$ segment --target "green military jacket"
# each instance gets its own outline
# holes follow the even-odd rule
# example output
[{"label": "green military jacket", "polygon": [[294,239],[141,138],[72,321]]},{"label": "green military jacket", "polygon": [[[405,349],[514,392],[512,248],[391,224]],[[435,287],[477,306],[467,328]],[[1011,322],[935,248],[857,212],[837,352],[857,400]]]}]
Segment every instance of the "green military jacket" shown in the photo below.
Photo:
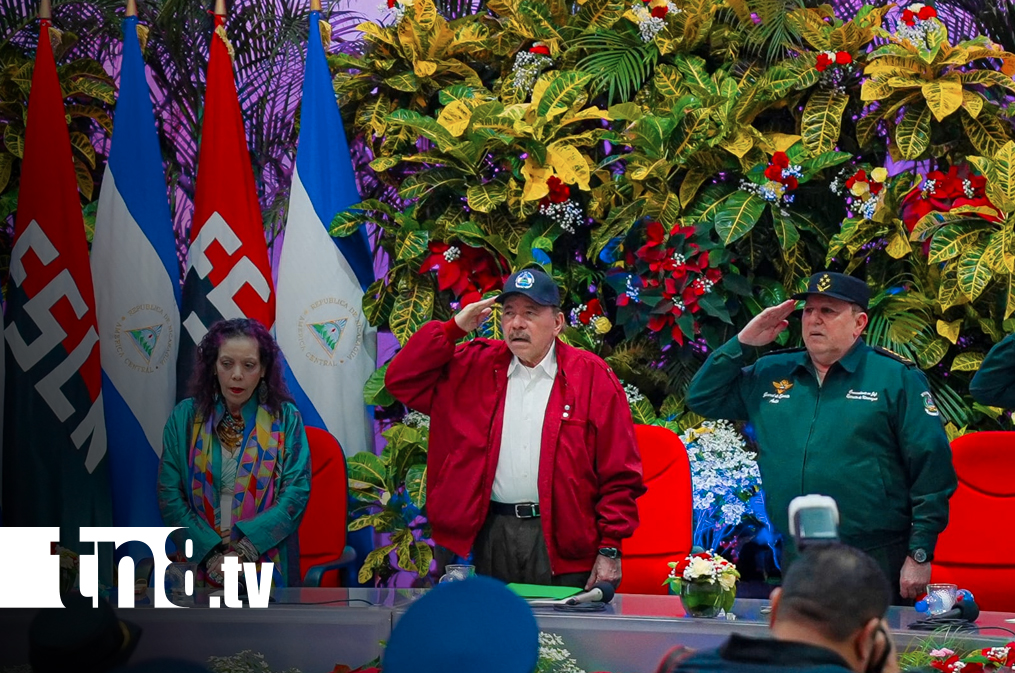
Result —
[{"label": "green military jacket", "polygon": [[910,550],[922,548],[932,555],[937,537],[948,521],[948,501],[957,484],[949,443],[923,373],[911,363],[866,345],[861,338],[840,361],[829,369],[821,386],[807,352],[801,349],[771,353],[746,366],[742,346],[736,337],[712,353],[690,384],[686,405],[705,417],[750,421],[755,429],[759,451],[758,460],[770,520],[781,532],[788,534],[788,505],[795,496],[817,493],[835,498],[840,514],[840,538],[847,543],[865,550],[908,540]]},{"label": "green military jacket", "polygon": [[986,405],[1011,409],[1015,408],[1015,335],[1008,335],[988,352],[970,383],[970,393],[975,400]]}]

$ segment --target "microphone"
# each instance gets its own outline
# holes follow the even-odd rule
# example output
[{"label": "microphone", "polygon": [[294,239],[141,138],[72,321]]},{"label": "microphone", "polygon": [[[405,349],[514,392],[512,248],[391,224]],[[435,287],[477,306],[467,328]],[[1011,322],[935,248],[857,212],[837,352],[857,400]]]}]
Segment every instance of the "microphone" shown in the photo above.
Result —
[{"label": "microphone", "polygon": [[610,582],[602,581],[594,585],[592,589],[575,595],[564,600],[564,605],[576,605],[597,602],[607,603],[611,602],[615,594],[615,589]]},{"label": "microphone", "polygon": [[926,618],[926,621],[940,620],[940,621],[956,619],[971,622],[975,622],[979,616],[980,610],[977,604],[972,599],[968,599],[956,603],[952,608],[940,614]]},{"label": "microphone", "polygon": [[949,626],[958,629],[966,629],[975,628],[975,620],[979,617],[980,609],[973,599],[967,599],[957,603],[950,609],[943,613],[925,618],[909,624],[908,629],[932,631],[944,626]]},{"label": "microphone", "polygon": [[545,599],[531,599],[527,601],[531,607],[552,607],[559,608],[594,603],[609,603],[613,598],[615,594],[615,590],[612,584],[606,581],[602,581],[594,585],[592,589],[572,596],[564,599],[555,600]]}]

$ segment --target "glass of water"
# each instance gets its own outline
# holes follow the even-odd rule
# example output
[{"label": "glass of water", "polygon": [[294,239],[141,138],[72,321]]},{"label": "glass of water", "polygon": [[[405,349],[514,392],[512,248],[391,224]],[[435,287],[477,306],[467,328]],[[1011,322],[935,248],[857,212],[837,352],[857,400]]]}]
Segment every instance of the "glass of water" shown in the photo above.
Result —
[{"label": "glass of water", "polygon": [[467,579],[475,575],[475,566],[462,564],[450,564],[445,567],[446,573],[440,578],[439,583],[458,581]]},{"label": "glass of water", "polygon": [[195,580],[198,564],[190,562],[176,562],[169,565],[166,570],[165,583],[167,594],[171,602],[178,603],[185,600],[193,600]]},{"label": "glass of water", "polygon": [[942,583],[928,584],[926,588],[927,593],[926,600],[930,614],[935,615],[941,614],[949,610],[955,605],[956,601],[958,588],[956,584]]}]

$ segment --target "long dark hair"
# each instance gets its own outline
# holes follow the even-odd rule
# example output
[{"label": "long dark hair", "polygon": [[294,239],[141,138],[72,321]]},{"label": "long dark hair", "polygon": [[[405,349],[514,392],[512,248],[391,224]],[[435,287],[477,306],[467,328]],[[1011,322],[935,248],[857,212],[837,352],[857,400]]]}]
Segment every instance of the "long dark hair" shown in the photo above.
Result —
[{"label": "long dark hair", "polygon": [[230,338],[247,337],[254,339],[258,345],[260,362],[265,372],[263,379],[267,386],[267,399],[265,404],[273,414],[278,414],[284,402],[293,401],[283,376],[281,351],[272,336],[260,322],[252,319],[240,318],[215,322],[198,345],[195,365],[189,387],[196,404],[198,417],[208,419],[214,412],[216,400],[220,392],[216,371],[217,360],[221,344]]}]

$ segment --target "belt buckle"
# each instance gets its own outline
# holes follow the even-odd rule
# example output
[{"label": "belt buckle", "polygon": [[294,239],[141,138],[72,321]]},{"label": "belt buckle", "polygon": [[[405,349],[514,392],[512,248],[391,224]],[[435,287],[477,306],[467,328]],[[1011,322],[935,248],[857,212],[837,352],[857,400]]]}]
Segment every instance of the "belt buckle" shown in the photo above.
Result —
[{"label": "belt buckle", "polygon": [[[535,503],[518,503],[514,505],[516,518],[523,519],[535,518],[539,516],[539,505]],[[528,508],[528,514],[524,514],[524,508]]]}]

